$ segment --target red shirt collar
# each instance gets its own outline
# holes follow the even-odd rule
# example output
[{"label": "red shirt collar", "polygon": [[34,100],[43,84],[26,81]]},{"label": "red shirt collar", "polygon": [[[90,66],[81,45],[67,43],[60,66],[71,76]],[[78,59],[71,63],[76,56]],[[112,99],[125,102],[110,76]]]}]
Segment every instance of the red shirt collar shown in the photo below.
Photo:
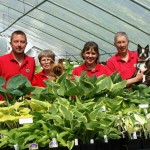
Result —
[{"label": "red shirt collar", "polygon": [[41,75],[39,76],[42,76],[47,77],[44,72],[43,70],[37,74]]},{"label": "red shirt collar", "polygon": [[[14,59],[13,53],[12,55],[12,50],[8,55],[11,61],[13,60],[17,61]],[[27,56],[28,55],[24,54],[24,58],[25,56],[24,60],[25,62],[29,60],[27,60]]]},{"label": "red shirt collar", "polygon": [[90,70],[86,67],[85,62],[82,66],[83,70],[88,71],[94,72],[98,71],[98,63],[97,63],[95,68],[92,70]]},{"label": "red shirt collar", "polygon": [[[134,59],[134,57],[131,52],[132,51],[128,50],[129,54],[129,56],[128,61],[132,59],[133,57]],[[116,57],[117,61],[122,61],[122,59],[118,53],[117,52]]]}]

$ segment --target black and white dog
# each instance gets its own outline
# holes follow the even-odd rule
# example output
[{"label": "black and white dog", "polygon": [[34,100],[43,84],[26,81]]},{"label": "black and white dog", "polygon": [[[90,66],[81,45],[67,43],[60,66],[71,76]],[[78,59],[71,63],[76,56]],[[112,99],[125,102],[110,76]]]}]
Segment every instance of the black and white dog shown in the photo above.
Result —
[{"label": "black and white dog", "polygon": [[150,65],[149,50],[149,45],[148,45],[144,48],[142,48],[138,43],[137,49],[138,57],[138,61],[137,66],[136,66],[138,70],[140,69],[143,73],[143,78],[142,83],[148,85],[146,86],[150,86]]}]

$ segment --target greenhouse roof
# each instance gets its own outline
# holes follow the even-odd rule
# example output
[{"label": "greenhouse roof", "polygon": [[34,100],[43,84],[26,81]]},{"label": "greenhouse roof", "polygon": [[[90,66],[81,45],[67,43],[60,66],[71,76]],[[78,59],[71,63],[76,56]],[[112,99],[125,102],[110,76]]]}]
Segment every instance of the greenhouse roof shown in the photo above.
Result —
[{"label": "greenhouse roof", "polygon": [[[2,37],[10,36],[13,31],[18,30],[23,30],[27,34],[28,40],[29,45],[26,51],[29,55],[33,55],[36,56],[40,51],[46,49],[52,49],[58,58],[69,58],[72,60],[81,60],[80,54],[82,49],[84,45],[87,41],[95,41],[99,45],[101,57],[100,58],[101,61],[105,61],[116,52],[113,42],[114,34],[119,31],[123,31],[127,33],[129,37],[130,41],[129,47],[132,51],[136,51],[137,47],[137,43],[144,47],[150,43],[150,0],[84,0],[0,0],[0,33]],[[1,49],[1,54],[4,53]]]}]

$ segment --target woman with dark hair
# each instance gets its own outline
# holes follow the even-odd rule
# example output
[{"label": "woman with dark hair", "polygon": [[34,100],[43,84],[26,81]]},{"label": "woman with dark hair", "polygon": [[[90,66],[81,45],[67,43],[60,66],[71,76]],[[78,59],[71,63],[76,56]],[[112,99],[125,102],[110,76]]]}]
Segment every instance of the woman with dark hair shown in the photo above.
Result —
[{"label": "woman with dark hair", "polygon": [[94,76],[98,77],[99,76],[104,75],[108,76],[111,75],[111,71],[105,66],[99,63],[99,58],[100,54],[99,53],[99,49],[98,45],[94,42],[92,41],[90,41],[85,44],[83,49],[81,53],[82,59],[83,57],[84,62],[83,64],[75,68],[74,69],[72,73],[73,76],[79,76],[83,73],[81,72],[86,72],[88,76]]}]

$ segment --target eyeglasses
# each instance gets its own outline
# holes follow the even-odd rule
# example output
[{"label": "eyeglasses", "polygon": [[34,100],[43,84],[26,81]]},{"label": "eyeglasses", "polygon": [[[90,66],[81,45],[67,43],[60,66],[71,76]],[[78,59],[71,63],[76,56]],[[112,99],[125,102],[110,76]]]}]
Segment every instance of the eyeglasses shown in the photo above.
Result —
[{"label": "eyeglasses", "polygon": [[45,59],[41,59],[41,62],[46,63],[50,63],[55,62],[50,58],[46,58],[48,59],[43,58]]}]

